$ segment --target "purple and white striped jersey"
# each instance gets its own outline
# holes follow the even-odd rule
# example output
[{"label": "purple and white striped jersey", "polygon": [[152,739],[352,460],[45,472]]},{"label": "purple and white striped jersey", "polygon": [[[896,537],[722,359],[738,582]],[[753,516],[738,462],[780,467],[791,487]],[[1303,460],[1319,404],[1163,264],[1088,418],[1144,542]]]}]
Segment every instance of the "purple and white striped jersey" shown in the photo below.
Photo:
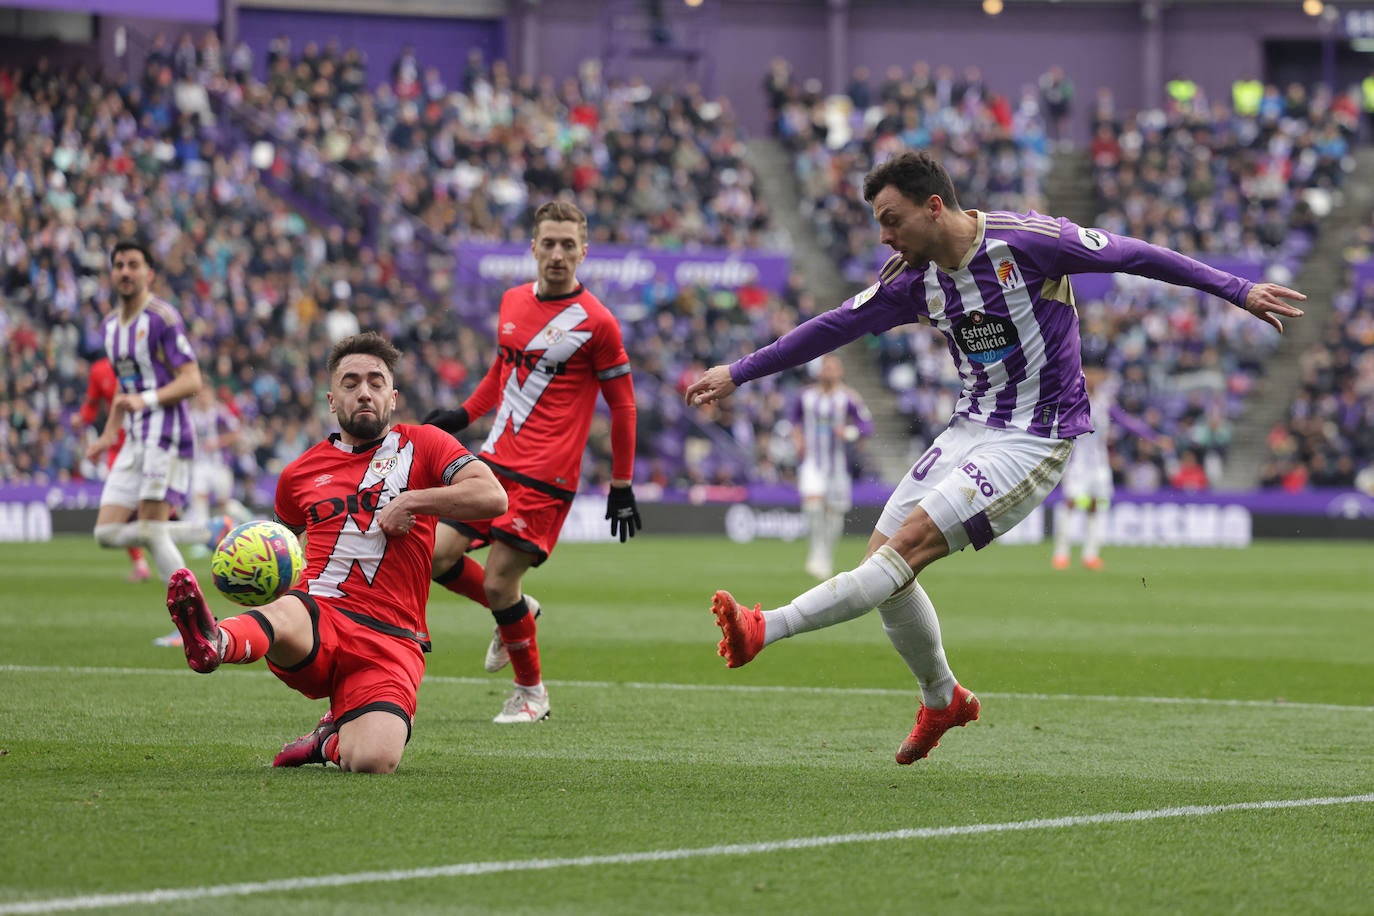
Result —
[{"label": "purple and white striped jersey", "polygon": [[1076,273],[1127,273],[1198,289],[1242,305],[1253,284],[1173,251],[1099,229],[1081,227],[1067,219],[1028,213],[970,211],[978,220],[978,234],[958,269],[948,273],[932,263],[912,267],[895,254],[882,269],[879,281],[832,310],[812,318],[774,342],[730,365],[731,380],[738,384],[800,365],[862,336],[915,322],[931,325],[943,334],[963,384],[955,415],[992,428],[1015,428],[1050,439],[1072,438],[1092,430],[1082,371],[1077,317],[1069,276]]},{"label": "purple and white striped jersey", "polygon": [[789,413],[789,418],[801,431],[803,447],[802,464],[812,466],[827,477],[836,476],[847,477],[849,472],[846,451],[847,440],[844,434],[846,427],[853,427],[859,436],[870,436],[873,431],[872,419],[867,407],[857,393],[841,385],[828,392],[816,384],[805,388],[792,404]]},{"label": "purple and white striped jersey", "polygon": [[[173,379],[177,368],[196,359],[180,316],[170,304],[150,295],[145,305],[129,323],[123,323],[118,307],[106,317],[103,328],[104,346],[115,370],[120,393],[139,394],[162,387]],[[159,406],[125,418],[126,434],[136,442],[190,458],[194,455],[195,439],[190,419],[188,401],[184,399],[171,407]]]},{"label": "purple and white striped jersey", "polygon": [[193,406],[188,410],[196,446],[196,457],[198,464],[217,467],[230,465],[232,456],[228,448],[221,447],[212,449],[207,447],[208,443],[218,440],[236,431],[239,427],[239,422],[223,403],[216,400],[204,408]]}]

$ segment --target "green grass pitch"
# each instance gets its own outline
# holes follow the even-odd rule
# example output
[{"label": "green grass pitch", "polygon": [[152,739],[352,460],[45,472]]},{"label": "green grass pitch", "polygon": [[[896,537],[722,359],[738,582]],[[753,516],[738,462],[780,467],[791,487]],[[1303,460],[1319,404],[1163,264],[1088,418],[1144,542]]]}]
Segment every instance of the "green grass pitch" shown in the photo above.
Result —
[{"label": "green grass pitch", "polygon": [[[806,588],[803,544],[658,537],[649,531],[627,544],[565,544],[526,584],[546,608],[539,632],[554,718],[534,726],[492,726],[510,680],[481,671],[490,615],[437,589],[428,611],[435,642],[412,741],[394,777],[349,776],[332,769],[271,770],[268,763],[282,742],[310,728],[324,707],[281,686],[261,664],[192,675],[178,652],[149,643],[170,628],[159,586],[125,584],[126,557],[79,537],[4,546],[0,572],[0,914],[45,912],[693,914],[898,913],[1369,913],[1374,906],[1374,564],[1368,543],[1266,542],[1244,550],[1108,549],[1106,572],[1050,569],[1048,546],[965,551],[922,576],[942,618],[947,652],[959,679],[982,696],[983,719],[947,735],[930,759],[899,768],[891,756],[915,714],[914,682],[886,642],[876,614],[771,646],[746,668],[729,672],[717,656],[709,600],[716,587],[772,608]],[[856,559],[862,542],[846,540],[843,554]],[[191,564],[207,580],[207,559]]]}]

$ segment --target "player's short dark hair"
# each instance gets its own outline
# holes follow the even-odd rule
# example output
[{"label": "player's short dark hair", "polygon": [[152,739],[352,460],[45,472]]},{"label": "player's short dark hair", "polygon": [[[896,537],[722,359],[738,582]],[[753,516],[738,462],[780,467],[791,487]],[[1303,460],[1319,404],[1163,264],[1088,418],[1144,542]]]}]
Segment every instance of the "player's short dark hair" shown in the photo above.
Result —
[{"label": "player's short dark hair", "polygon": [[121,253],[129,251],[135,251],[139,252],[150,270],[156,270],[156,262],[147,244],[139,240],[133,239],[119,239],[113,247],[110,254],[110,262],[112,267],[116,257]]},{"label": "player's short dark hair", "polygon": [[382,360],[388,371],[394,377],[396,368],[402,353],[387,339],[373,330],[341,339],[331,349],[327,364],[328,371],[331,378],[341,362],[347,356],[357,354],[374,356]]},{"label": "player's short dark hair", "polygon": [[947,207],[959,209],[956,194],[950,176],[941,164],[926,151],[908,151],[897,155],[870,170],[865,177],[863,187],[864,200],[870,204],[885,187],[891,186],[918,205],[923,204],[933,195],[938,195]]},{"label": "player's short dark hair", "polygon": [[573,203],[563,200],[550,200],[539,207],[534,213],[532,228],[534,235],[538,236],[538,228],[541,223],[546,221],[573,222],[578,225],[580,237],[585,240],[587,236],[587,218],[584,212]]}]

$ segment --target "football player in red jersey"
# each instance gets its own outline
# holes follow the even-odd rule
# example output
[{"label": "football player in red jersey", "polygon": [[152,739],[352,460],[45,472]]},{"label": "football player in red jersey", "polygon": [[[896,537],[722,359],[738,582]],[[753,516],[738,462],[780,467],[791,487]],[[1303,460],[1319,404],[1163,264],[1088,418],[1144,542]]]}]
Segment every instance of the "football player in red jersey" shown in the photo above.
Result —
[{"label": "football player in red jersey", "polygon": [[[543,563],[552,552],[575,495],[598,392],[609,407],[613,465],[606,517],[622,543],[642,526],[632,488],[637,413],[630,365],[617,319],[577,279],[576,270],[587,254],[587,217],[572,203],[556,200],[541,205],[535,213],[532,244],[537,280],[507,290],[500,301],[496,359],[471,396],[456,410],[433,410],[424,421],[453,434],[495,408],[494,422],[478,456],[494,471],[509,497],[509,510],[487,522],[444,521],[439,528],[433,567],[435,581],[491,609],[497,628],[487,654],[486,669],[494,672],[509,662],[514,670],[515,690],[493,722],[507,724],[539,721],[549,716],[549,697],[542,681],[536,637],[537,603],[523,594],[522,579],[528,569]],[[490,545],[485,569],[465,553]]]},{"label": "football player in red jersey", "polygon": [[485,519],[506,511],[506,495],[489,468],[451,437],[431,427],[392,423],[397,397],[393,376],[400,352],[382,336],[369,332],[340,340],[330,352],[328,401],[341,430],[288,464],[279,478],[275,503],[276,518],[303,537],[307,564],[299,587],[268,605],[216,622],[190,570],[177,570],[168,588],[167,607],[182,637],[189,666],[207,674],[223,663],[248,664],[264,657],[277,678],[310,698],[330,698],[330,709],[312,732],[287,744],[273,762],[274,767],[331,762],[350,772],[394,772],[410,735],[429,639],[425,615],[437,518]]}]

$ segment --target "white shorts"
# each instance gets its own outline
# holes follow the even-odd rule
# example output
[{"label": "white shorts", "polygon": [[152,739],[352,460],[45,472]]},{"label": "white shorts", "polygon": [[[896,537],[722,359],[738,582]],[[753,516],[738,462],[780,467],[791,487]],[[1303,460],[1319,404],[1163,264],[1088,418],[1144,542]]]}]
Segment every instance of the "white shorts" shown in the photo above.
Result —
[{"label": "white shorts", "polygon": [[223,463],[194,462],[192,473],[192,494],[198,497],[204,494],[211,505],[220,505],[232,498],[234,481],[232,470]]},{"label": "white shorts", "polygon": [[978,550],[1017,525],[1047,498],[1061,477],[1073,449],[1073,441],[1041,438],[1018,430],[993,429],[956,417],[900,482],[886,504],[875,529],[890,538],[918,505],[924,509],[944,534],[952,554],[971,544]]},{"label": "white shorts", "polygon": [[141,501],[164,501],[179,507],[185,505],[190,485],[191,461],[172,452],[144,446],[127,437],[106,479],[99,504],[121,506],[136,510]]},{"label": "white shorts", "polygon": [[826,507],[838,512],[846,512],[852,507],[852,481],[848,474],[827,473],[816,466],[803,463],[798,467],[798,490],[803,501],[822,499]]},{"label": "white shorts", "polygon": [[1104,504],[1109,504],[1114,493],[1114,486],[1111,468],[1103,465],[1083,466],[1074,461],[1070,465],[1063,477],[1061,489],[1066,500],[1071,504],[1085,506],[1095,501]]}]

